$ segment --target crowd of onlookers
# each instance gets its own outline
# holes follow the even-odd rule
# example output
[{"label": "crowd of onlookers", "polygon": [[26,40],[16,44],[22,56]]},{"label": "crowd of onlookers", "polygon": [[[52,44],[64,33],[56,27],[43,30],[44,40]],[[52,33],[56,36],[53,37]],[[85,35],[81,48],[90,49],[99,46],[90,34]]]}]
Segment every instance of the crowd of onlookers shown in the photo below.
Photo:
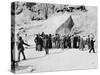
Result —
[{"label": "crowd of onlookers", "polygon": [[[63,49],[68,48],[77,48],[83,50],[84,50],[85,46],[86,48],[86,45],[89,51],[89,54],[92,50],[94,54],[95,52],[94,46],[94,42],[95,42],[93,37],[91,38],[89,34],[88,37],[85,39],[83,39],[83,37],[76,35],[78,36],[71,36],[69,35],[65,36],[67,35],[62,36],[58,34],[53,35],[51,34],[46,34],[43,32],[40,34],[36,34],[36,36],[34,40],[34,41],[36,45],[36,51],[43,51],[44,50],[46,54],[49,54],[49,50],[53,48],[59,48]],[[18,40],[16,44],[18,51],[18,61],[17,62],[21,61],[20,60],[20,54],[24,55],[23,56],[23,60],[27,60],[26,59],[24,52],[24,46],[23,45],[29,46],[30,48],[30,45],[24,42],[23,37],[18,34],[17,36]],[[11,57],[12,65],[15,65],[16,62],[14,60],[14,53],[13,52],[15,48],[15,40],[14,36],[16,35],[12,34],[11,39]]]},{"label": "crowd of onlookers", "polygon": [[36,51],[42,51],[44,48],[46,50],[46,54],[50,53],[49,52],[48,48],[49,49],[54,48],[63,48],[61,49],[68,48],[78,48],[82,50],[85,50],[83,49],[87,46],[90,51],[88,52],[91,52],[91,48],[95,54],[94,46],[94,42],[95,42],[92,36],[92,39],[89,34],[88,36],[85,40],[83,37],[76,35],[78,36],[71,36],[69,35],[65,36],[67,35],[62,36],[58,34],[53,35],[51,34],[45,34],[43,31],[41,34],[37,34],[34,40],[36,44]]}]

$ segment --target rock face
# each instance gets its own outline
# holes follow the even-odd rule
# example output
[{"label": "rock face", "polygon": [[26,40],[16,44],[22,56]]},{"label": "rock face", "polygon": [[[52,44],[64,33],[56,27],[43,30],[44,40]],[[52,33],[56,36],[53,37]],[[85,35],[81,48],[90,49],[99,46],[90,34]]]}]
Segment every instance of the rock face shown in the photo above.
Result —
[{"label": "rock face", "polygon": [[13,3],[12,4],[12,13],[16,15],[19,15],[23,13],[23,15],[24,13],[23,18],[25,17],[29,18],[27,19],[32,21],[37,20],[43,20],[47,19],[54,14],[57,13],[72,12],[74,12],[76,10],[81,10],[82,11],[87,9],[83,6],[84,8],[83,10],[82,6],[78,6],[76,7],[67,5],[53,4],[40,3],[36,3],[22,2],[15,2]]},{"label": "rock face", "polygon": [[[19,32],[23,34],[23,33],[26,34],[26,33],[30,35],[33,35],[37,33],[41,33],[43,31],[49,33],[53,33],[57,30],[54,30],[60,27],[60,25],[61,25],[67,20],[68,16],[72,15],[71,16],[74,24],[71,30],[71,33],[72,35],[75,34],[83,35],[87,36],[89,34],[93,34],[94,36],[97,35],[97,9],[96,7],[82,6],[65,5],[58,4],[54,4],[38,3],[21,2],[15,2],[13,3],[12,4],[12,10],[11,14],[12,14],[12,24],[15,24],[16,28],[16,32]],[[13,18],[15,18],[15,21],[13,21],[14,20]],[[83,33],[80,33],[81,32]]]}]

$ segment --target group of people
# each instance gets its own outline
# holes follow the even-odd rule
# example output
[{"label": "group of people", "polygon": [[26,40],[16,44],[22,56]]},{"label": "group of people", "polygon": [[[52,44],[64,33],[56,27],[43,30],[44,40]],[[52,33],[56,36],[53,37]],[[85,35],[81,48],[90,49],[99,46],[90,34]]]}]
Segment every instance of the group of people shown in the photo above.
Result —
[{"label": "group of people", "polygon": [[52,43],[51,34],[48,35],[43,33],[41,35],[37,34],[34,40],[36,44],[36,51],[43,51],[41,50],[45,49],[46,54],[49,54],[49,50],[48,49],[52,48]]},{"label": "group of people", "polygon": [[[88,46],[89,52],[90,54],[92,50],[94,54],[95,52],[94,46],[94,42],[95,42],[93,38],[90,38],[89,34],[88,37],[85,41],[82,37],[78,36],[61,36],[58,34],[53,35],[49,34],[45,34],[43,31],[41,34],[37,34],[34,40],[34,41],[36,44],[36,51],[43,51],[44,50],[46,54],[49,54],[49,49],[54,48],[63,48],[61,49],[68,48],[78,48],[82,50],[84,50],[86,44]],[[31,46],[29,44],[25,43],[22,37],[18,35],[17,36],[18,40],[16,44],[17,44],[18,54],[18,63],[20,60],[20,54],[24,55],[23,56],[23,60],[27,60],[26,59],[24,52],[24,46],[22,45]],[[14,43],[15,45],[15,41],[14,36],[12,33],[11,42],[11,56],[12,60],[11,58],[12,64],[13,66],[15,63],[14,58],[13,60],[14,56],[13,51],[15,47]]]},{"label": "group of people", "polygon": [[49,55],[49,49],[54,48],[63,48],[61,49],[68,48],[78,48],[82,50],[84,50],[84,49],[87,44],[87,46],[89,50],[89,54],[92,50],[94,54],[95,53],[94,46],[94,42],[95,42],[92,36],[92,39],[89,34],[88,36],[84,41],[83,37],[77,36],[72,36],[66,35],[68,36],[63,35],[65,36],[61,36],[58,34],[53,35],[51,34],[45,34],[43,31],[41,34],[37,34],[34,40],[36,44],[36,51],[41,51],[45,49],[47,55],[48,53]]},{"label": "group of people", "polygon": [[49,49],[54,48],[67,48],[67,44],[68,42],[68,47],[71,48],[70,44],[71,46],[70,42],[70,38],[66,39],[67,38],[63,38],[61,39],[59,35],[60,34],[55,34],[57,35],[53,36],[50,34],[45,34],[44,32],[40,35],[41,34],[37,34],[34,40],[36,44],[36,51],[43,51],[41,50],[45,49],[47,55],[49,52],[48,48]]}]

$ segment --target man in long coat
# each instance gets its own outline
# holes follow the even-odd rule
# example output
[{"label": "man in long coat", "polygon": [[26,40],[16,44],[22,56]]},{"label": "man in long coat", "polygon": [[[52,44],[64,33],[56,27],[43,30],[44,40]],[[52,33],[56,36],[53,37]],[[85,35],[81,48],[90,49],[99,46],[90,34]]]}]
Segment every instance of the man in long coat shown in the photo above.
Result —
[{"label": "man in long coat", "polygon": [[46,54],[49,54],[49,48],[48,50],[49,46],[48,37],[48,35],[45,35],[44,39],[43,40],[43,46],[45,50]]}]

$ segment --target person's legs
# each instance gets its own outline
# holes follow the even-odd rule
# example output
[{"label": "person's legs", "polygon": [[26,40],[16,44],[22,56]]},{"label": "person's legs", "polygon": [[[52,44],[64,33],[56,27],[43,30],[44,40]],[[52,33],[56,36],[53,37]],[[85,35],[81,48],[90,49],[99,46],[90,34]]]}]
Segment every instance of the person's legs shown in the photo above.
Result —
[{"label": "person's legs", "polygon": [[47,47],[45,50],[46,54],[49,54]]},{"label": "person's legs", "polygon": [[49,47],[50,48],[52,48],[52,42],[50,40]]},{"label": "person's legs", "polygon": [[92,47],[89,51],[90,54],[92,50]]},{"label": "person's legs", "polygon": [[42,51],[42,45],[40,45],[40,51]]},{"label": "person's legs", "polygon": [[52,48],[52,44],[50,40],[50,48]]},{"label": "person's legs", "polygon": [[22,51],[23,59],[24,61],[26,58],[24,52],[25,51]]},{"label": "person's legs", "polygon": [[88,49],[90,49],[90,44],[88,44]]},{"label": "person's legs", "polygon": [[69,44],[69,48],[71,48],[71,41]]},{"label": "person's legs", "polygon": [[57,40],[55,43],[55,48],[57,48]]},{"label": "person's legs", "polygon": [[47,49],[47,54],[49,54],[49,49]]},{"label": "person's legs", "polygon": [[58,41],[56,41],[56,48],[58,48]]},{"label": "person's legs", "polygon": [[62,48],[62,41],[60,41],[60,48]]},{"label": "person's legs", "polygon": [[50,48],[50,42],[48,42],[48,48]]},{"label": "person's legs", "polygon": [[56,45],[55,46],[55,41],[54,44],[54,49]]},{"label": "person's legs", "polygon": [[93,49],[93,53],[95,53],[94,47]]}]

